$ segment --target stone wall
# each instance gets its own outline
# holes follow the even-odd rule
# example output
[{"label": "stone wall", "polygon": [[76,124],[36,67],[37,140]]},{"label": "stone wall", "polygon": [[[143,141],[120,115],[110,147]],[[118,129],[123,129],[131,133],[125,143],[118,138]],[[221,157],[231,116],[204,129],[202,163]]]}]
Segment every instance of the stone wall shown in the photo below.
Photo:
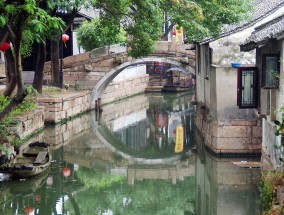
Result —
[{"label": "stone wall", "polygon": [[198,105],[196,109],[196,126],[201,133],[204,138],[205,143],[208,148],[217,154],[256,154],[260,155],[262,146],[262,129],[259,121],[255,120],[245,119],[233,119],[229,122],[224,122],[218,121],[204,109],[203,109]]},{"label": "stone wall", "polygon": [[20,122],[15,126],[10,129],[14,131],[15,131],[18,136],[22,139],[31,135],[35,132],[43,128],[44,126],[44,108],[43,106],[39,106],[36,110],[28,113],[22,116],[13,117]]},{"label": "stone wall", "polygon": [[[63,59],[63,64],[64,84],[76,85],[80,85],[80,89],[93,89],[97,82],[108,72],[113,68],[120,64],[121,58],[125,58],[126,47],[118,45],[114,45],[107,47],[103,47],[95,49],[93,51],[71,56],[67,57]],[[51,66],[50,62],[47,62],[44,69],[45,73],[45,79],[49,81],[51,80]]]},{"label": "stone wall", "polygon": [[106,103],[111,102],[115,100],[121,99],[132,95],[145,92],[145,88],[147,87],[149,80],[149,76],[146,72],[146,66],[137,66],[129,69],[124,70],[113,79],[104,91],[101,97],[102,101],[102,103]]},{"label": "stone wall", "polygon": [[167,58],[171,59],[171,58],[176,60],[186,65],[187,69],[192,72],[195,72],[195,61],[196,57],[194,49],[194,46],[191,44],[184,44],[178,43],[174,40],[170,42],[168,41],[159,41],[156,43],[155,50],[153,54],[155,56],[167,56]]},{"label": "stone wall", "polygon": [[263,131],[262,148],[262,158],[261,156],[262,162],[262,169],[267,171],[280,170],[281,167],[283,171],[283,164],[280,160],[280,157],[282,157],[281,149],[280,151],[279,148],[275,147],[278,143],[280,146],[280,144],[277,139],[279,139],[275,134],[276,128],[275,124],[269,120],[264,118],[263,119],[262,123],[263,127]]},{"label": "stone wall", "polygon": [[87,111],[91,109],[90,92],[88,91],[81,91],[77,93],[70,93],[63,96],[62,95],[54,96],[44,96],[37,98],[37,101],[40,105],[45,106],[45,122],[50,123],[56,123],[61,121],[65,119],[69,119],[73,116],[75,116],[83,112]]}]

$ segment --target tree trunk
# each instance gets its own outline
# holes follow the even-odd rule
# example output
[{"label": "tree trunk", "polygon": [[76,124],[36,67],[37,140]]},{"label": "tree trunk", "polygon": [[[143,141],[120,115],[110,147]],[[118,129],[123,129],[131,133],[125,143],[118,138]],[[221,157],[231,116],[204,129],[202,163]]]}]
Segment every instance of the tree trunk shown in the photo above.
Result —
[{"label": "tree trunk", "polygon": [[23,24],[26,19],[27,18],[25,14],[20,14],[18,20],[17,25],[16,23],[15,29],[17,29],[17,31],[10,33],[15,33],[15,37],[13,37],[14,55],[15,71],[17,83],[17,91],[16,95],[12,98],[10,102],[0,113],[0,121],[1,121],[14,109],[23,101],[27,94],[26,89],[25,91],[24,84],[22,75],[22,71],[21,54],[20,52],[22,39]]},{"label": "tree trunk", "polygon": [[8,105],[8,106],[5,107],[3,111],[0,112],[0,121],[1,121],[14,109],[21,103],[22,103],[22,102],[27,95],[26,91],[21,91],[23,92],[19,92],[13,97]]},{"label": "tree trunk", "polygon": [[38,53],[36,65],[35,72],[35,74],[33,82],[33,86],[41,95],[42,91],[42,85],[44,73],[44,66],[46,58],[46,47],[45,43],[42,43],[38,44]]},{"label": "tree trunk", "polygon": [[2,44],[8,37],[8,32],[6,28],[4,28],[0,30],[0,44]]},{"label": "tree trunk", "polygon": [[15,69],[14,58],[13,54],[11,49],[10,49],[5,52],[6,72],[6,88],[4,92],[4,96],[11,96],[11,95],[15,89],[17,80],[16,79]]},{"label": "tree trunk", "polygon": [[60,76],[59,71],[60,73],[59,62],[59,37],[57,37],[56,40],[51,40],[51,83],[54,87],[55,86],[59,87],[59,82]]}]

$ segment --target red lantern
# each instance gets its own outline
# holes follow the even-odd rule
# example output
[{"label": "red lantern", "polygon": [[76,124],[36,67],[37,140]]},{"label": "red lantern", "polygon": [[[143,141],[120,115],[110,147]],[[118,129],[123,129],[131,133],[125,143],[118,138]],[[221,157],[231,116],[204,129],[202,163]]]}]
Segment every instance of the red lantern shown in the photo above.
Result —
[{"label": "red lantern", "polygon": [[71,175],[71,169],[67,167],[63,168],[63,174],[66,178],[67,177]]},{"label": "red lantern", "polygon": [[10,48],[10,44],[8,42],[4,41],[0,46],[0,50],[4,52],[8,50]]},{"label": "red lantern", "polygon": [[63,34],[62,36],[62,40],[64,43],[69,40],[69,36],[67,34]]},{"label": "red lantern", "polygon": [[41,196],[38,194],[36,195],[35,196],[35,200],[38,202],[42,201],[41,200]]},{"label": "red lantern", "polygon": [[34,212],[34,208],[30,207],[26,207],[24,210],[25,214],[28,215],[35,213]]}]

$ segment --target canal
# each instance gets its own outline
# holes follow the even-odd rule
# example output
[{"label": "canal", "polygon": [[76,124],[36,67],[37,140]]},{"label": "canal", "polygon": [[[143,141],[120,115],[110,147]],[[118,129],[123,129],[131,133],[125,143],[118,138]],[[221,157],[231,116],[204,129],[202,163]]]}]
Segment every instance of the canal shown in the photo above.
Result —
[{"label": "canal", "polygon": [[191,104],[192,93],[180,94],[152,94],[140,95],[121,101],[104,106],[101,114],[94,112],[88,113],[61,125],[47,127],[37,138],[46,141],[51,145],[53,160],[51,167],[48,171],[38,177],[26,179],[1,179],[0,184],[0,215],[64,215],[167,215],[257,215],[261,213],[257,186],[259,179],[260,170],[256,168],[244,168],[234,165],[236,161],[246,162],[252,159],[248,157],[228,158],[221,158],[213,155],[205,149],[201,138],[194,126],[194,108]]}]

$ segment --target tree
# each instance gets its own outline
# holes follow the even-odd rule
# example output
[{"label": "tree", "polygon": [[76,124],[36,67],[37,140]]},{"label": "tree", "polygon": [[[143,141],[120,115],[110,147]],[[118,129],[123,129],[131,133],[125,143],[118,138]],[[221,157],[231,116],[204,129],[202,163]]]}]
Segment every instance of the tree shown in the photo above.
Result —
[{"label": "tree", "polygon": [[117,26],[116,25],[114,29],[110,27],[112,26],[104,25],[98,19],[94,20],[88,21],[84,21],[83,23],[77,31],[78,43],[78,45],[82,47],[85,51],[90,51],[96,48],[113,44],[126,42],[125,39],[125,33],[121,32],[121,29],[117,28]]},{"label": "tree", "polygon": [[48,31],[53,31],[60,28],[61,23],[60,19],[51,16],[45,11],[40,8],[39,5],[41,1],[33,0],[14,0],[12,1],[8,0],[0,3],[0,30],[1,34],[10,39],[13,46],[13,50],[14,64],[16,80],[17,91],[15,95],[11,100],[9,104],[0,113],[0,121],[13,110],[16,106],[22,102],[28,93],[24,85],[22,75],[22,51],[24,50],[25,44],[23,39],[28,37],[24,37],[25,33],[30,32],[34,40],[40,40],[40,36],[44,35],[48,35]]},{"label": "tree", "polygon": [[[52,85],[60,87],[60,63],[59,59],[60,57],[59,53],[60,51],[59,47],[60,45],[61,35],[68,30],[71,26],[78,11],[81,7],[88,8],[91,0],[74,0],[70,1],[64,0],[49,0],[46,5],[46,9],[50,15],[63,19],[65,24],[65,28],[59,31],[52,32],[54,38],[50,41],[51,43],[50,54],[51,52],[51,74],[52,72],[51,83]],[[37,80],[42,81],[43,73],[43,65],[45,61],[42,57],[41,59],[38,59],[38,62],[42,64],[42,66],[36,66],[36,75],[37,73],[37,69],[39,70],[38,75],[34,80],[34,86],[36,86]],[[44,56],[45,47],[42,46],[39,50],[42,54],[37,56]],[[40,87],[42,86],[37,86]]]},{"label": "tree", "polygon": [[[111,0],[97,0],[92,2],[93,7],[100,10],[101,14],[98,26],[107,26],[108,29],[118,29],[123,28],[126,33],[128,38],[127,43],[130,48],[129,54],[134,57],[145,56],[153,51],[153,46],[158,39],[165,39],[171,31],[175,25],[183,27],[188,40],[196,42],[200,41],[205,37],[218,37],[222,24],[229,24],[241,21],[245,18],[251,7],[252,0],[230,0],[226,1],[220,0],[213,1],[209,0],[137,0],[125,0],[121,1]],[[83,39],[87,32],[86,26],[83,25],[80,29],[83,33],[78,35],[78,38],[83,47],[87,47],[87,42]],[[106,35],[97,33],[97,41],[105,40]],[[92,30],[90,29],[87,31],[97,31],[98,27]],[[116,30],[113,35],[116,36],[119,31]],[[164,26],[164,32],[162,32],[162,26]],[[90,48],[88,44],[88,50],[92,49]],[[92,35],[95,33],[88,33]]]}]

